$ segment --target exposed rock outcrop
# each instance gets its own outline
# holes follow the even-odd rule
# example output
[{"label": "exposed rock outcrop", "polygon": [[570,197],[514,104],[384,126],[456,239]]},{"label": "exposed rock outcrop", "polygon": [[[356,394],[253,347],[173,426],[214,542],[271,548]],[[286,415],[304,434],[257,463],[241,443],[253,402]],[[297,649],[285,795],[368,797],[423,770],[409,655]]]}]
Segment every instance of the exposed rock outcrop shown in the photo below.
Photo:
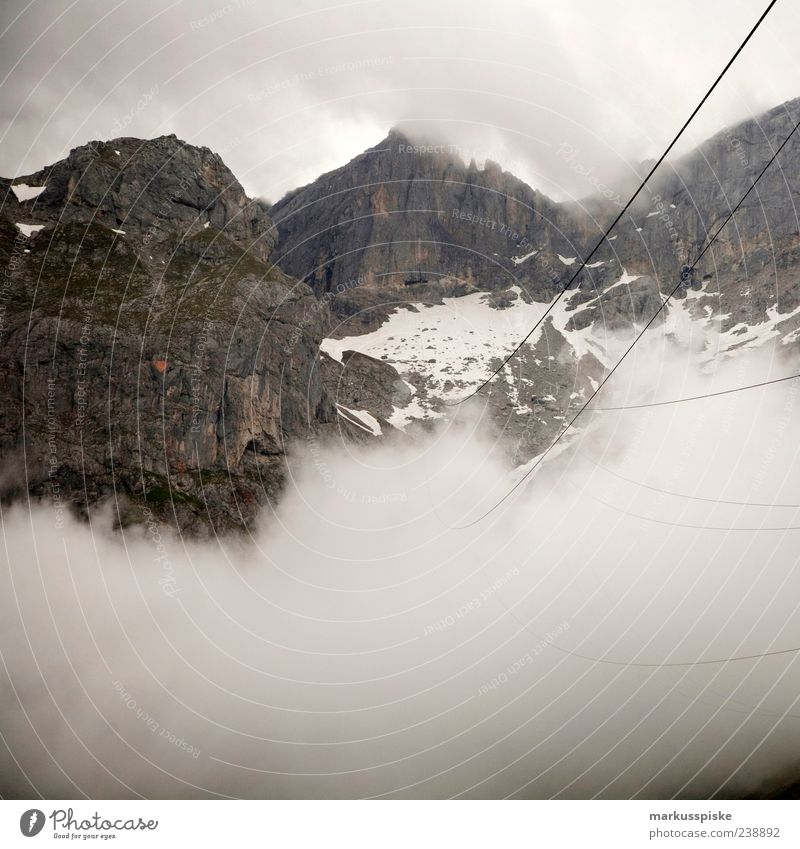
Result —
[{"label": "exposed rock outcrop", "polygon": [[[319,376],[318,351],[328,312],[305,286],[266,262],[276,240],[268,212],[248,197],[217,155],[168,137],[148,142],[126,139],[74,149],[66,160],[14,183],[46,187],[37,198],[18,202],[8,194],[0,219],[0,260],[5,268],[0,447],[6,469],[17,469],[2,481],[6,497],[28,491],[80,509],[114,496],[120,522],[162,519],[197,533],[251,524],[261,505],[278,496],[283,478],[285,445],[334,423],[337,414]],[[21,233],[15,222],[45,226],[28,238]]]},{"label": "exposed rock outcrop", "polygon": [[[553,259],[559,252],[572,256],[576,251],[564,234],[570,213],[491,161],[479,169],[474,162],[465,164],[456,150],[443,143],[422,143],[395,129],[386,139],[337,170],[323,175],[310,185],[290,193],[270,209],[281,237],[276,261],[291,275],[307,281],[317,294],[334,293],[332,308],[340,315],[349,315],[387,299],[431,298],[442,285],[450,295],[455,281],[463,288],[505,289],[518,283],[540,300],[545,300],[565,277],[567,269]],[[547,255],[547,262],[518,262],[535,248]]]}]

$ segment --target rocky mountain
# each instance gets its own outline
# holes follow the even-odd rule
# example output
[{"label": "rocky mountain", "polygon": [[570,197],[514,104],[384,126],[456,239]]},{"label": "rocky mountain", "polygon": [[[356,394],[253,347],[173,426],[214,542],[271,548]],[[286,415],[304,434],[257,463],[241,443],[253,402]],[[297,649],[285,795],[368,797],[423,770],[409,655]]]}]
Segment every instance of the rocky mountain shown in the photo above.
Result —
[{"label": "rocky mountain", "polygon": [[[0,453],[4,459],[3,495],[8,499],[31,493],[53,503],[58,519],[67,508],[85,511],[92,502],[114,499],[119,523],[165,521],[198,533],[251,524],[261,505],[276,498],[284,476],[285,441],[322,435],[339,418],[321,379],[318,357],[327,311],[308,288],[268,262],[276,241],[271,219],[260,203],[250,200],[218,155],[169,136],[148,141],[121,139],[79,147],[50,168],[0,185],[4,199],[0,221],[0,261],[6,270],[3,285]],[[363,433],[358,427],[337,422],[337,432]]]},{"label": "rocky mountain", "polygon": [[[687,156],[663,168],[655,175],[648,199],[639,204],[619,229],[613,252],[630,273],[653,275],[666,291],[683,264],[696,258],[800,119],[800,100],[790,101],[757,118],[724,129]],[[800,303],[800,283],[797,276],[797,252],[800,224],[796,207],[800,184],[800,137],[795,133],[704,257],[693,275],[695,287],[704,282],[705,296],[695,306],[702,312],[708,307],[719,317],[722,332],[738,325],[754,326],[762,323],[773,306],[782,314],[792,312]]]},{"label": "rocky mountain", "polygon": [[[360,299],[370,306],[382,298],[371,289],[390,292],[400,300],[475,290],[498,291],[518,284],[532,300],[544,301],[570,276],[562,262],[585,256],[622,206],[597,195],[580,204],[557,204],[489,161],[480,169],[472,161],[468,167],[448,145],[422,143],[396,130],[388,138],[346,165],[289,194],[270,209],[281,238],[275,261],[291,274],[310,283],[317,294],[335,291],[334,309],[344,317]],[[682,159],[664,164],[588,269],[580,287],[606,288],[621,264],[632,274],[651,276],[667,291],[679,278],[681,266],[693,260],[800,117],[800,99],[775,108],[757,119],[725,129]],[[693,274],[695,285],[723,274],[754,281],[760,291],[756,318],[774,303],[773,292],[792,309],[800,297],[790,271],[798,232],[796,201],[800,139],[795,135]]]},{"label": "rocky mountain", "polygon": [[342,317],[357,315],[367,328],[376,325],[386,313],[379,305],[478,291],[500,291],[518,283],[533,291],[539,300],[547,300],[566,276],[565,266],[557,262],[543,273],[543,262],[522,264],[534,245],[551,256],[576,254],[566,234],[575,229],[569,212],[489,160],[479,169],[474,160],[466,165],[451,145],[416,140],[395,129],[388,137],[344,166],[285,196],[270,209],[281,237],[275,261],[290,274],[309,283],[318,296],[331,292],[333,310]]},{"label": "rocky mountain", "polygon": [[[78,147],[48,169],[1,183],[0,258],[5,270],[0,297],[3,498],[43,497],[61,511],[112,499],[119,523],[165,521],[199,534],[250,525],[264,505],[280,497],[290,445],[328,438],[366,441],[410,438],[453,410],[447,405],[478,386],[538,321],[620,208],[603,196],[578,204],[557,204],[493,163],[464,163],[452,146],[395,131],[374,147],[268,208],[249,198],[218,155],[168,136],[148,141],[128,138]],[[630,335],[652,316],[699,252],[800,116],[800,100],[717,134],[691,154],[665,166],[529,341],[482,394],[489,415],[504,433],[511,458],[522,464],[541,452],[612,366]],[[676,346],[691,344],[697,367],[767,344],[790,347],[800,332],[796,196],[800,182],[800,141],[794,137],[666,310],[657,330]]]},{"label": "rocky mountain", "polygon": [[[554,293],[562,289],[623,206],[599,195],[579,204],[557,204],[491,163],[466,165],[452,148],[393,131],[384,141],[342,167],[289,194],[270,209],[280,237],[274,261],[329,300],[335,319],[322,349],[339,361],[346,350],[357,350],[394,366],[413,391],[411,399],[398,396],[387,419],[402,429],[449,414],[446,403],[475,389],[543,314]],[[693,261],[800,117],[800,101],[792,101],[756,119],[724,130],[685,157],[665,164],[579,276],[536,334],[484,393],[494,420],[508,436],[516,461],[524,462],[543,449],[617,359],[622,340],[656,313],[668,293],[681,281],[682,268]],[[800,140],[795,135],[664,311],[659,327],[675,345],[698,344],[701,369],[714,357],[774,342],[792,343],[800,326],[797,249],[799,244],[795,197],[800,186]]]}]

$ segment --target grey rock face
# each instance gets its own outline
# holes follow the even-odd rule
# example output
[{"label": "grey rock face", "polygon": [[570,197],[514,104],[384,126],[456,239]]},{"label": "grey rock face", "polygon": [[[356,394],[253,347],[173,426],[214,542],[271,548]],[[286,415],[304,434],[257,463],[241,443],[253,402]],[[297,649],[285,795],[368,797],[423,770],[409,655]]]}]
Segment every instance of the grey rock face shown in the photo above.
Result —
[{"label": "grey rock face", "polygon": [[[600,195],[583,203],[557,204],[490,162],[482,169],[466,164],[445,145],[422,145],[394,130],[387,139],[346,165],[293,192],[271,207],[281,239],[275,260],[288,272],[309,282],[317,293],[333,292],[332,310],[352,326],[354,315],[366,333],[399,304],[452,295],[455,281],[463,293],[520,287],[531,300],[547,301],[566,284],[576,269],[563,261],[587,256],[620,208]],[[622,270],[649,277],[666,296],[680,280],[682,265],[691,264],[800,117],[800,99],[720,132],[691,154],[662,166],[630,211],[572,286],[588,299],[619,279]],[[766,310],[776,304],[782,313],[800,304],[800,283],[795,272],[799,228],[795,192],[800,179],[800,138],[795,135],[686,282],[709,293],[698,308],[727,316],[723,328],[763,321]],[[642,315],[656,303],[652,298],[641,303]],[[639,315],[634,304],[628,318]]]},{"label": "grey rock face", "polygon": [[[583,355],[584,343],[572,349],[569,335],[597,330],[597,336],[630,335],[658,314],[658,325],[692,292],[684,306],[692,319],[723,331],[760,325],[772,314],[787,314],[800,304],[797,250],[800,239],[794,194],[800,182],[800,138],[792,139],[712,247],[681,284],[682,269],[691,264],[800,117],[800,101],[793,101],[758,118],[724,130],[687,156],[662,166],[640,197],[572,283],[560,309],[568,320],[549,324],[484,391],[495,422],[517,447],[514,454],[523,461],[548,443],[571,408],[589,396],[614,359]],[[275,260],[287,271],[310,282],[317,294],[330,298],[335,320],[328,333],[337,339],[372,333],[400,308],[415,309],[476,292],[489,292],[498,317],[519,297],[527,303],[545,303],[566,285],[622,206],[601,195],[571,204],[556,204],[490,162],[482,169],[464,163],[445,145],[426,145],[393,131],[388,138],[346,165],[289,194],[271,208],[281,237]],[[470,390],[454,381],[444,385],[433,375],[442,340],[428,339],[430,376],[417,358],[412,368],[391,361],[417,389],[417,401],[437,416],[445,412],[436,391]],[[474,371],[484,343],[464,353],[463,363]],[[789,316],[778,326],[783,338],[800,324]],[[502,361],[483,359],[486,376]],[[677,286],[673,302],[661,310],[665,298]]]},{"label": "grey rock face", "polygon": [[[680,281],[681,266],[693,263],[800,118],[800,100],[793,100],[754,119],[729,127],[702,144],[697,150],[660,169],[643,199],[615,231],[617,238],[598,253],[597,259],[615,259],[631,273],[651,276],[665,295]],[[751,325],[764,321],[766,309],[774,306],[786,313],[800,304],[800,284],[797,273],[797,248],[800,241],[796,195],[800,180],[800,138],[795,134],[703,257],[693,273],[690,285],[708,292],[697,306],[723,316],[723,331],[739,323]],[[611,220],[614,210],[608,208],[598,216],[603,224]],[[679,300],[685,292],[682,286],[675,295]],[[592,242],[588,228],[583,242]]]},{"label": "grey rock face", "polygon": [[[18,182],[48,187],[36,200],[6,203],[0,218],[0,260],[8,271],[4,296],[0,450],[5,466],[26,474],[5,475],[4,494],[11,497],[26,490],[80,510],[105,497],[116,499],[119,522],[165,520],[198,534],[250,525],[262,504],[277,498],[282,484],[286,443],[332,427],[337,413],[322,384],[316,358],[328,313],[307,288],[264,262],[275,242],[268,214],[247,197],[218,156],[168,138],[147,142],[125,139],[75,150],[67,160]],[[18,232],[15,221],[44,223],[46,228],[28,239]]]},{"label": "grey rock face", "polygon": [[256,258],[266,262],[276,242],[272,221],[260,202],[248,199],[241,186],[219,156],[208,149],[189,145],[172,135],[149,140],[122,138],[106,142],[95,142],[73,149],[67,158],[34,174],[12,181],[46,188],[37,198],[19,203],[10,188],[11,180],[0,180],[4,214],[13,221],[48,223],[90,222],[136,234],[151,254],[161,248],[170,249],[179,238],[188,239],[207,225],[224,232],[228,238]]},{"label": "grey rock face", "polygon": [[[581,330],[594,324],[601,325],[606,330],[612,332],[629,330],[634,325],[643,325],[657,314],[662,304],[662,296],[655,281],[650,277],[643,275],[626,284],[603,290],[594,298],[583,304],[586,308],[576,312],[566,325],[566,330]],[[575,306],[580,303],[580,299],[576,299]]]},{"label": "grey rock face", "polygon": [[395,368],[387,363],[356,351],[344,351],[341,364],[324,353],[321,359],[322,378],[330,396],[339,404],[350,409],[367,410],[377,417],[384,429],[391,429],[388,420],[394,411],[394,402],[402,403],[411,399],[411,391],[403,381]]},{"label": "grey rock face", "polygon": [[[442,286],[452,288],[454,281],[465,288],[506,289],[515,284],[528,289],[539,300],[545,299],[565,277],[566,267],[552,260],[558,252],[572,257],[576,249],[563,234],[569,213],[491,161],[481,170],[473,163],[466,165],[447,144],[422,145],[393,130],[384,141],[308,186],[290,193],[270,209],[280,234],[280,246],[276,260],[288,273],[307,281],[318,295],[333,292],[332,310],[341,315],[351,315],[369,300],[430,298]],[[535,247],[551,259],[517,264],[512,258],[527,255]]]}]

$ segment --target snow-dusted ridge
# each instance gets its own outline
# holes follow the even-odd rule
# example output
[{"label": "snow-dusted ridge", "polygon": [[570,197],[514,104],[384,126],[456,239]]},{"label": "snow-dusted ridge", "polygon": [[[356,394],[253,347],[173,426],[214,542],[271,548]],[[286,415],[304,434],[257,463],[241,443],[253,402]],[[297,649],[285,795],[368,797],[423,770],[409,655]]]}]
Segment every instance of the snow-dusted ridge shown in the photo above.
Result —
[{"label": "snow-dusted ridge", "polygon": [[[377,330],[360,335],[322,340],[321,349],[341,363],[344,351],[354,350],[394,366],[411,390],[410,398],[394,408],[387,422],[402,430],[413,422],[439,418],[446,414],[441,404],[461,399],[482,384],[543,316],[549,304],[527,301],[518,285],[510,288],[515,298],[504,296],[502,309],[494,306],[492,292],[476,292],[465,296],[444,298],[441,304],[414,303],[394,310]],[[714,312],[711,303],[703,303],[710,280],[697,289],[689,289],[683,299],[670,301],[666,309],[664,323],[655,329],[694,354],[698,367],[703,368],[716,357],[778,341],[785,345],[800,338],[800,326],[791,321],[781,332],[781,325],[800,315],[800,307],[781,315],[776,306],[769,309],[765,321],[753,326],[737,325],[721,334],[720,325],[728,317]],[[548,325],[566,340],[574,365],[562,360],[559,367],[579,373],[579,363],[588,355],[587,367],[595,373],[583,372],[586,392],[598,386],[598,367],[613,368],[630,344],[635,327],[628,333],[609,332],[599,316],[585,323],[572,321],[586,311],[600,310],[602,296],[641,279],[622,267],[618,279],[584,302],[585,290],[570,291],[551,307],[548,317],[523,346],[522,355],[532,367],[543,368],[545,358],[537,347]],[[523,373],[507,365],[499,376],[511,411],[517,415],[533,415],[539,421],[541,408],[533,404],[556,400],[540,382],[540,374]],[[340,409],[341,415],[377,435],[379,424],[369,412]]]}]

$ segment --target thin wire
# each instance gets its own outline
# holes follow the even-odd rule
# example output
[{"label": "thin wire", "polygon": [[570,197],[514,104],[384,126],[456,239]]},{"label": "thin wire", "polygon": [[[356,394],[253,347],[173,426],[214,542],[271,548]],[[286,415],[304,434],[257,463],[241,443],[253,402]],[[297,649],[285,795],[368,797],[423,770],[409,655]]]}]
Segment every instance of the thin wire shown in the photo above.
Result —
[{"label": "thin wire", "polygon": [[646,516],[621,508],[595,496],[590,496],[597,502],[610,509],[632,518],[665,526],[707,531],[719,531],[728,533],[735,532],[752,532],[770,531],[783,532],[800,530],[800,526],[756,526],[748,527],[726,526],[702,525],[672,521],[655,517]]},{"label": "thin wire", "polygon": [[751,389],[763,387],[795,379],[800,378],[800,373],[786,376],[753,384],[716,392],[708,393],[696,396],[640,404],[608,407],[596,407],[594,411],[601,412],[622,411],[657,407],[688,402],[721,396]]},{"label": "thin wire", "polygon": [[618,661],[594,657],[583,654],[559,647],[553,643],[548,643],[549,647],[568,655],[592,662],[621,667],[654,668],[691,667],[718,664],[725,664],[742,661],[762,659],[768,657],[790,654],[796,654],[800,651],[800,647],[796,647],[748,655],[737,655],[729,657],[695,661],[654,663]]},{"label": "thin wire", "polygon": [[557,296],[527,334],[487,379],[468,395],[454,402],[445,402],[449,407],[461,404],[473,397],[489,384],[518,352],[541,324],[595,254],[605,242],[609,235],[644,188],[649,180],[664,160],[740,54],[778,0],[772,0],[750,31],[686,121],[628,201],[591,251],[584,259]]},{"label": "thin wire", "polygon": [[655,492],[673,497],[708,503],[736,506],[768,508],[781,508],[800,509],[800,503],[752,502],[713,498],[680,493],[654,486],[625,476],[595,461],[586,454],[580,452],[581,456],[597,468],[629,484]]},{"label": "thin wire", "polygon": [[664,309],[677,291],[684,285],[684,277],[690,274],[756,186],[766,171],[772,164],[800,126],[799,120],[781,144],[773,154],[745,193],[737,203],[688,269],[661,304],[617,362],[603,379],[597,388],[545,451],[508,492],[490,508],[474,520],[463,525],[455,526],[450,529],[459,530],[468,528],[480,522],[494,511],[520,487],[560,441],[603,388],[645,333]]}]

